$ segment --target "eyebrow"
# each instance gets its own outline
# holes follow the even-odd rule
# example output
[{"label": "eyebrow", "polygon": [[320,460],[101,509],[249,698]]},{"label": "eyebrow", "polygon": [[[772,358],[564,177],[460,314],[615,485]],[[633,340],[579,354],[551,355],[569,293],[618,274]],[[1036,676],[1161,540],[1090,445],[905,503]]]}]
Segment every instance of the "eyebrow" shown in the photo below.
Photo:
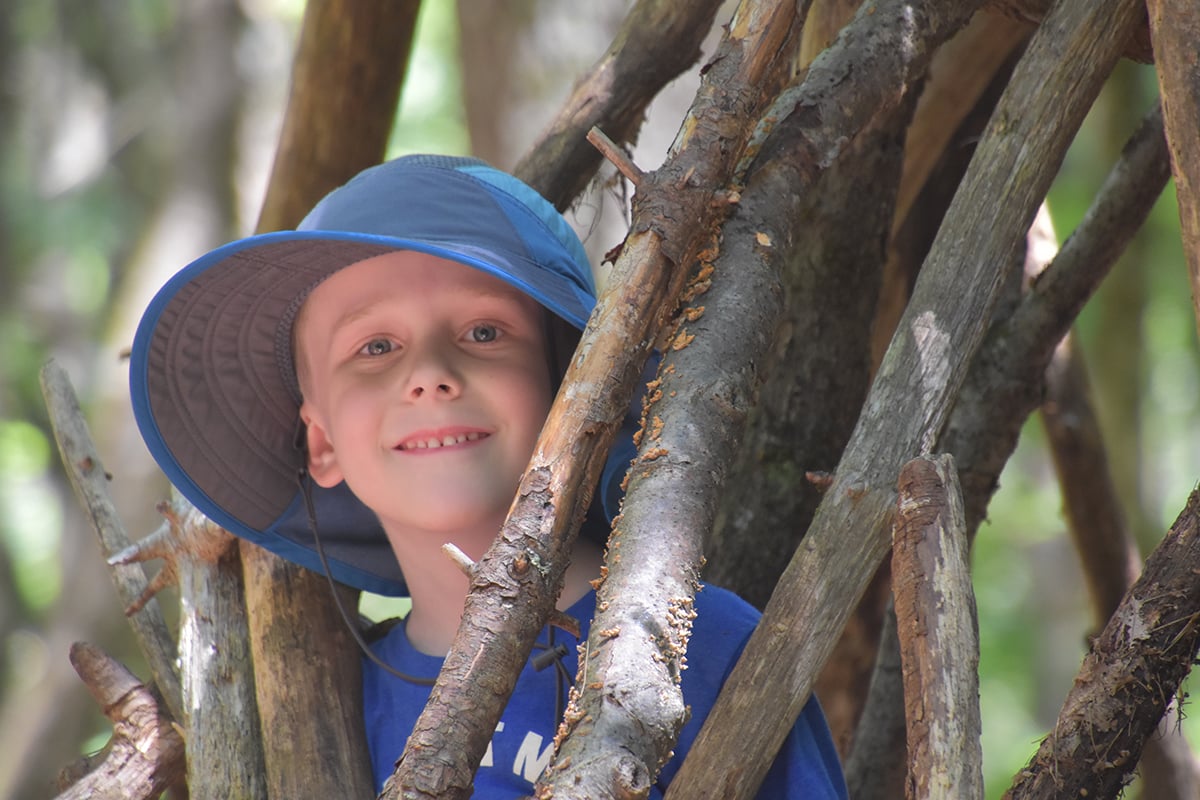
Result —
[{"label": "eyebrow", "polygon": [[[514,303],[519,306],[525,298],[534,299],[515,287],[504,284],[504,287],[475,287],[463,289],[459,294],[469,299],[480,299]],[[335,332],[343,327],[372,314],[378,306],[384,304],[387,300],[375,300],[357,308],[352,309],[339,316],[334,322],[331,330]]]}]

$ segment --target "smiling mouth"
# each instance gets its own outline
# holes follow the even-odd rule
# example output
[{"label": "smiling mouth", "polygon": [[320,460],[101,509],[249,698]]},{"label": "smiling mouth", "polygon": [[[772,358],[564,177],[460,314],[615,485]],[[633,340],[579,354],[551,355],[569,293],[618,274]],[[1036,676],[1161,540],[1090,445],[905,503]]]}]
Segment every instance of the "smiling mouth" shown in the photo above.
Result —
[{"label": "smiling mouth", "polygon": [[397,448],[402,451],[436,449],[458,445],[465,442],[474,441],[487,437],[488,433],[478,432],[470,432],[461,434],[415,439],[401,443]]}]

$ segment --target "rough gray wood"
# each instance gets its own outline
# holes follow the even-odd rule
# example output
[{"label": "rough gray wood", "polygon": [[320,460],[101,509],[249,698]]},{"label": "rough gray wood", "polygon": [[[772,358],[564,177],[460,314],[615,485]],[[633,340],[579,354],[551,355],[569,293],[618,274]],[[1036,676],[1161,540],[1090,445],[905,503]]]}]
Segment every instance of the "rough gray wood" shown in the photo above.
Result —
[{"label": "rough gray wood", "polygon": [[[902,463],[931,449],[948,415],[971,358],[980,343],[1003,279],[1073,136],[1119,54],[1141,5],[1132,0],[1065,0],[1054,7],[1034,37],[992,119],[920,275],[913,296],[884,359],[835,479],[765,612],[764,617],[708,719],[686,765],[669,790],[674,797],[750,797],[764,775],[740,768],[753,753],[778,750],[855,603],[888,549],[895,480]],[[757,721],[751,726],[738,726],[745,718]]]}]

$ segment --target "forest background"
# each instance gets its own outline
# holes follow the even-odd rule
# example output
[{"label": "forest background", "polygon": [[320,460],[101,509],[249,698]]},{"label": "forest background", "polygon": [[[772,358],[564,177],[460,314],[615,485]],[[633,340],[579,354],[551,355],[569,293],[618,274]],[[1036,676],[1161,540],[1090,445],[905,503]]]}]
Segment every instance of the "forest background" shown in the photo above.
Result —
[{"label": "forest background", "polygon": [[[129,3],[11,0],[0,11],[0,643],[0,798],[50,797],[54,771],[106,742],[111,728],[71,670],[66,651],[74,640],[97,642],[146,677],[90,529],[59,465],[38,385],[38,369],[50,357],[65,367],[77,387],[113,481],[111,488],[127,528],[137,537],[159,526],[155,505],[169,490],[137,437],[130,415],[122,353],[151,292],[188,260],[229,239],[249,233],[258,212],[278,134],[302,6],[301,0],[136,0]],[[1148,553],[1181,509],[1200,472],[1200,353],[1179,237],[1173,187],[1167,187],[1143,231],[1080,317],[1078,328],[1122,501],[1142,551]],[[990,797],[998,797],[1052,723],[1082,657],[1091,625],[1086,594],[1062,518],[1058,491],[1037,418],[1030,419],[974,545],[972,564],[979,611],[984,768]],[[478,155],[501,167],[511,167],[552,117],[574,80],[605,49],[629,5],[627,0],[564,3],[551,0],[425,2],[389,155],[424,151]],[[1050,209],[1060,235],[1075,227],[1117,153],[1158,93],[1152,68],[1124,61],[1108,82],[1050,193]],[[625,201],[617,181],[598,182],[572,215],[596,265],[626,231]],[[647,169],[659,164],[698,82],[698,64],[653,105],[633,158]],[[1185,704],[1183,729],[1193,744],[1200,743],[1200,718],[1189,718]],[[364,610],[378,618],[397,607],[368,596]]]}]

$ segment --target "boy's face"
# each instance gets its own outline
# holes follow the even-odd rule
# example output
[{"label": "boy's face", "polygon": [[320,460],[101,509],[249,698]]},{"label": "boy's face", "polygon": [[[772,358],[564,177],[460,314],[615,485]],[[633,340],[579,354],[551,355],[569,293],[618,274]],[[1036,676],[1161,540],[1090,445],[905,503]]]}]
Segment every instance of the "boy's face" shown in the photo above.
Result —
[{"label": "boy's face", "polygon": [[319,285],[305,302],[296,324],[296,357],[304,398],[300,416],[307,423],[310,472],[318,484],[330,488],[344,479],[352,491],[378,515],[389,532],[419,530],[443,532],[489,527],[494,535],[508,509],[553,400],[542,308],[531,298],[498,279],[458,263],[415,252],[402,251],[383,255],[344,268]]}]

